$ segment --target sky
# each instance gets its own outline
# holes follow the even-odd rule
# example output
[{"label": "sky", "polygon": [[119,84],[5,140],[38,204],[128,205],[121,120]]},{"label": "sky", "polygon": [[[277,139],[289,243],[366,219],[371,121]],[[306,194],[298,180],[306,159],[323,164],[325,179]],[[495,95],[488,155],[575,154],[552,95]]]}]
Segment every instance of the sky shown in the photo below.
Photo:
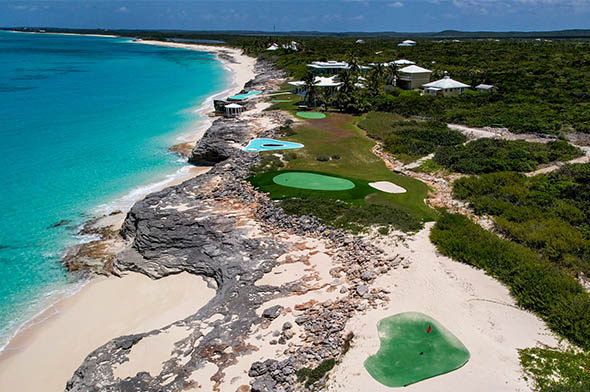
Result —
[{"label": "sky", "polygon": [[468,31],[534,31],[590,28],[590,0],[214,0],[144,0],[140,1],[82,0],[0,0],[0,27],[33,26],[81,28],[130,29],[233,30],[355,32],[395,31],[400,32],[433,32],[450,29]]}]

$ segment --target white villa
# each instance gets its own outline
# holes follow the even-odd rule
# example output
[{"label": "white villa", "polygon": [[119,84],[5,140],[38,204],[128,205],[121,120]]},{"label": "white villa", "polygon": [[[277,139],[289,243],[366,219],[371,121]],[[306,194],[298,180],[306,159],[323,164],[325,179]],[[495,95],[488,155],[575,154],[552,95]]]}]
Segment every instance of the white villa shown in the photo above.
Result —
[{"label": "white villa", "polygon": [[[336,81],[336,76],[326,77],[316,76],[314,80],[314,86],[317,88],[326,89],[329,95],[333,94],[341,84],[340,82]],[[291,81],[293,82],[288,82],[288,84],[295,87],[294,94],[305,94],[305,81]]]},{"label": "white villa", "polygon": [[[315,61],[307,65],[313,73],[318,74],[324,74],[335,75],[345,70],[351,69],[348,63],[344,61],[328,61],[324,62],[320,61]],[[364,66],[360,66],[361,71],[365,71],[371,68],[370,67]]]},{"label": "white villa", "polygon": [[417,43],[415,41],[411,40],[404,40],[404,41],[398,44],[398,46],[403,47],[411,47],[416,45]]},{"label": "white villa", "polygon": [[486,84],[480,84],[475,87],[476,91],[481,92],[493,92],[498,90],[499,89],[495,86]]},{"label": "white villa", "polygon": [[273,44],[269,46],[266,50],[269,51],[275,51],[279,49],[279,46],[275,43],[273,43]]},{"label": "white villa", "polygon": [[452,95],[461,94],[463,91],[472,86],[457,81],[452,79],[448,76],[443,77],[445,78],[429,83],[423,85],[425,94],[436,96],[439,95]]},{"label": "white villa", "polygon": [[432,71],[415,65],[411,65],[398,70],[399,76],[396,82],[397,86],[403,89],[412,90],[420,87],[429,82]]}]

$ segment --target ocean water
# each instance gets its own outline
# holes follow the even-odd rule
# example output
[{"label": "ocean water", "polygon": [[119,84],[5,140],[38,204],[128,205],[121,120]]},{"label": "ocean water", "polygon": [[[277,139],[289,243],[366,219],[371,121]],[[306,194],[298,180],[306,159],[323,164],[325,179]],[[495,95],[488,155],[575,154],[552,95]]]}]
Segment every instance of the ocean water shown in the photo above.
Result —
[{"label": "ocean water", "polygon": [[[61,266],[60,257],[65,247],[84,240],[75,236],[77,227],[100,210],[117,209],[139,189],[181,174],[187,168],[184,162],[166,149],[199,125],[200,116],[196,108],[212,95],[229,87],[229,73],[212,55],[201,52],[136,44],[127,39],[113,38],[26,34],[0,32],[0,197],[0,349],[23,322],[42,310],[55,294],[73,290],[78,284]],[[56,228],[51,226],[63,219],[69,222]]]}]

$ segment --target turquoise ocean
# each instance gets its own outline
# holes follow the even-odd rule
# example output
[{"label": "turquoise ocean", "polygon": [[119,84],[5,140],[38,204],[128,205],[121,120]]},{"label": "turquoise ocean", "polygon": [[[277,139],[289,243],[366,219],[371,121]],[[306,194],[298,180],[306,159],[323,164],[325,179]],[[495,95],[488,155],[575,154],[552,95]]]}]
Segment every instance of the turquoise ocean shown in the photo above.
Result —
[{"label": "turquoise ocean", "polygon": [[[208,102],[207,98],[230,87],[230,74],[213,55],[202,52],[137,44],[128,39],[0,32],[0,221],[0,350],[22,324],[41,311],[57,296],[74,291],[81,283],[61,267],[60,257],[66,247],[87,239],[76,237],[76,230],[86,221],[100,213],[127,207],[138,193],[149,190],[152,185],[173,179],[187,172],[187,163],[166,150],[196,128],[203,119],[197,109]],[[67,224],[51,227],[62,220],[68,220]]]}]

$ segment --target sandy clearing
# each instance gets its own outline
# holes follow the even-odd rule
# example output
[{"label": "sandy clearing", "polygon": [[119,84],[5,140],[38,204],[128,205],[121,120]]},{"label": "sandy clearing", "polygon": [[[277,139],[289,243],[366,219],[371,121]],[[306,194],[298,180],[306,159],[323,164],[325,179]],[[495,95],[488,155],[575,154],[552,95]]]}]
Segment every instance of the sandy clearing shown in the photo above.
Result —
[{"label": "sandy clearing", "polygon": [[373,379],[365,370],[363,364],[364,360],[378,351],[380,343],[377,331],[377,321],[398,313],[412,311],[424,313],[436,319],[460,339],[471,353],[471,360],[459,370],[411,385],[403,389],[410,392],[425,391],[465,391],[478,390],[495,391],[530,391],[527,383],[522,379],[517,349],[535,346],[542,343],[554,346],[558,343],[544,323],[531,313],[518,309],[507,288],[481,271],[438,254],[428,237],[432,223],[409,241],[408,248],[401,246],[391,250],[413,261],[410,267],[376,279],[375,286],[391,290],[390,301],[386,308],[369,311],[363,315],[355,316],[346,328],[355,334],[353,346],[331,376],[330,391],[392,391]]},{"label": "sandy clearing", "polygon": [[[131,273],[121,278],[97,278],[83,288],[80,292],[57,303],[42,318],[49,316],[47,320],[25,330],[12,340],[0,357],[0,390],[26,392],[51,391],[63,391],[67,381],[89,353],[111,339],[119,336],[148,331],[159,328],[192,315],[215,295],[215,291],[200,277],[184,273],[157,280],[153,280],[141,274]],[[167,341],[162,341],[162,350],[167,350],[170,346]]]}]

